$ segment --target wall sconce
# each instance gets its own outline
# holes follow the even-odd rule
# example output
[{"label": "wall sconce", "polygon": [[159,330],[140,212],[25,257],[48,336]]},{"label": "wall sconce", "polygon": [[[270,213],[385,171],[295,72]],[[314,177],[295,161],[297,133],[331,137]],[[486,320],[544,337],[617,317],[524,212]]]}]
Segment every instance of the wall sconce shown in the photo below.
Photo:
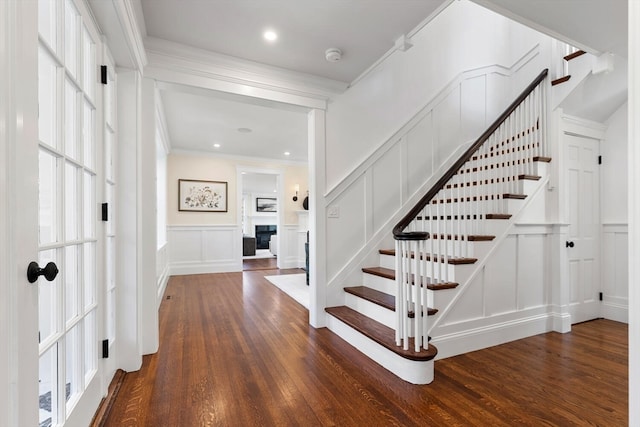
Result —
[{"label": "wall sconce", "polygon": [[297,183],[294,188],[295,188],[295,195],[293,196],[293,200],[295,203],[298,199],[299,186]]}]

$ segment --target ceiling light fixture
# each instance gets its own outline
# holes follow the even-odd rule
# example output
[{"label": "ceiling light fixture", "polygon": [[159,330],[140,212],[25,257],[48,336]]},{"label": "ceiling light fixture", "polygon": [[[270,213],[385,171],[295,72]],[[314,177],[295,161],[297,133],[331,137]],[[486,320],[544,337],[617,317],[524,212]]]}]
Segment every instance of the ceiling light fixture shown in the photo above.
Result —
[{"label": "ceiling light fixture", "polygon": [[263,33],[263,36],[267,41],[272,42],[276,40],[277,40],[278,36],[276,32],[272,30],[268,30]]},{"label": "ceiling light fixture", "polygon": [[289,156],[290,154],[291,153],[287,151],[285,152],[284,153],[285,156]]},{"label": "ceiling light fixture", "polygon": [[216,143],[212,145],[214,146],[212,147],[216,148],[220,148],[221,145],[218,143]]}]

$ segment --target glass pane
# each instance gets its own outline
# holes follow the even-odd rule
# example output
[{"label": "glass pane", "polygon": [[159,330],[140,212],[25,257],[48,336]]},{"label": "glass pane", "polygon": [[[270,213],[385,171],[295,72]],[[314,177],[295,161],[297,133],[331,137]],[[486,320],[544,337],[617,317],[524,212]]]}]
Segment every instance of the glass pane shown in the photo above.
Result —
[{"label": "glass pane", "polygon": [[39,153],[39,240],[40,244],[54,243],[58,241],[58,162],[57,158],[45,150],[41,149]]},{"label": "glass pane", "polygon": [[57,425],[58,421],[58,392],[57,343],[39,358],[39,426],[46,426]]},{"label": "glass pane", "polygon": [[96,311],[92,310],[85,318],[84,323],[84,366],[85,384],[88,383],[97,366],[97,350],[96,329]]},{"label": "glass pane", "polygon": [[[65,401],[68,403],[71,398],[76,396],[82,390],[81,378],[80,374],[81,370],[80,364],[82,359],[81,358],[82,347],[80,345],[81,336],[80,333],[82,322],[80,322],[71,329],[65,336],[66,379],[65,384]],[[69,405],[67,405],[67,409],[69,409]]]},{"label": "glass pane", "polygon": [[[43,342],[58,331],[57,324],[58,312],[59,314],[57,297],[58,281],[58,277],[51,282],[47,281],[42,277],[39,278],[38,282],[39,300],[38,298],[39,312],[39,342]],[[40,252],[38,261],[40,266],[44,266],[49,262],[53,262],[59,265],[57,258],[56,250],[49,250]]]},{"label": "glass pane", "polygon": [[85,99],[83,111],[83,139],[84,165],[90,168],[94,168],[94,153],[95,135],[94,116],[95,118],[94,110],[90,103]]},{"label": "glass pane", "polygon": [[40,47],[39,53],[38,88],[39,116],[39,140],[43,143],[55,148],[59,147],[58,146],[57,122],[59,118],[57,113],[58,109],[57,76],[57,68],[55,63],[47,51]]},{"label": "glass pane", "polygon": [[72,76],[76,77],[78,68],[78,21],[77,12],[71,1],[67,0],[65,3],[65,31],[64,35],[65,45],[65,63],[66,67]]},{"label": "glass pane", "polygon": [[65,267],[64,271],[65,283],[65,300],[66,314],[65,319],[67,323],[78,315],[79,311],[79,303],[78,268],[79,264],[78,259],[78,246],[74,245],[65,247]]},{"label": "glass pane", "polygon": [[86,308],[95,302],[96,274],[96,258],[95,243],[86,243],[83,245],[84,255],[83,261],[84,277],[84,302]]},{"label": "glass pane", "polygon": [[79,226],[78,221],[79,217],[78,188],[78,168],[68,161],[65,166],[65,207],[64,211],[65,219],[65,237],[67,241],[72,240],[77,240],[79,235]]},{"label": "glass pane", "polygon": [[78,117],[77,110],[77,92],[74,86],[69,80],[65,80],[65,134],[64,138],[65,142],[65,153],[70,157],[77,159],[78,155],[77,121]]},{"label": "glass pane", "polygon": [[95,88],[97,76],[97,72],[95,54],[95,46],[86,27],[83,27],[83,87],[89,98],[93,100],[95,97]]},{"label": "glass pane", "polygon": [[57,6],[56,8],[57,2],[54,0],[38,0],[38,21],[39,33],[40,35],[54,51],[57,51],[56,24]]},{"label": "glass pane", "polygon": [[95,236],[95,232],[96,214],[95,210],[96,204],[94,199],[95,187],[94,176],[88,172],[83,172],[83,203],[84,207],[83,220],[83,234],[85,238],[91,238]]}]

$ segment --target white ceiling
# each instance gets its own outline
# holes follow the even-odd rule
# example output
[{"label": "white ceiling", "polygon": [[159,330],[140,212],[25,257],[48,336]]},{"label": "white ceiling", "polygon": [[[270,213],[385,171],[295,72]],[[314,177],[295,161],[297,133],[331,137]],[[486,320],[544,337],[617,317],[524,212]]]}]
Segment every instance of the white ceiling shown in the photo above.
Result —
[{"label": "white ceiling", "polygon": [[[142,36],[156,43],[163,40],[212,52],[216,54],[277,68],[301,76],[329,79],[344,87],[355,79],[393,47],[396,39],[404,34],[410,35],[426,18],[452,0],[131,0],[137,15]],[[209,90],[197,90],[166,84],[161,89],[172,148],[176,148],[264,158],[306,161],[306,117],[303,111],[293,111],[275,103],[255,105],[252,98],[233,97]],[[611,52],[626,57],[627,21],[626,0],[472,0],[507,16],[594,53]],[[324,51],[331,47],[340,48],[344,53],[342,61],[334,63],[326,62]],[[276,30],[280,37],[273,43],[266,42],[262,36],[264,29]],[[252,133],[242,134],[236,130],[241,127],[253,129]],[[218,150],[212,147],[215,142],[222,144]],[[101,1],[91,0],[99,9]],[[283,156],[284,150],[292,154],[288,157]]]},{"label": "white ceiling", "polygon": [[[159,39],[282,69],[298,75],[337,81],[335,87],[345,87],[394,46],[395,40],[414,29],[448,0],[137,0],[134,4],[143,36],[157,45]],[[254,105],[251,98],[232,97],[211,91],[194,90],[174,85],[161,85],[161,94],[172,148],[179,149],[216,152],[222,154],[307,162],[307,121],[305,111],[295,111],[274,103],[270,105]],[[338,62],[330,63],[325,58],[325,49],[336,47],[343,51],[343,58]],[[278,41],[270,43],[263,39],[263,31],[268,28],[278,32]],[[238,128],[252,128],[252,133],[239,133]],[[214,142],[220,143],[221,148],[213,149]],[[285,151],[291,152],[290,156],[283,156]]]}]

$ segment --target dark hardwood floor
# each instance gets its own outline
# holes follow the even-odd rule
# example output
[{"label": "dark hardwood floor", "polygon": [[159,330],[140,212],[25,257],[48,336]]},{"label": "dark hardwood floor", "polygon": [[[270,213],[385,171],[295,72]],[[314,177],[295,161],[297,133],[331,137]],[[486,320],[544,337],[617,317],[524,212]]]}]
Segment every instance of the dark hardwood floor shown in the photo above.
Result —
[{"label": "dark hardwood floor", "polygon": [[264,279],[271,271],[250,271],[242,273],[180,276],[171,278],[160,311],[160,348],[157,354],[145,356],[142,369],[127,374],[106,420],[105,426],[495,426],[625,426],[628,418],[627,325],[601,319],[576,325],[570,334],[550,333],[435,362],[436,369],[434,383],[422,386],[407,384],[361,354],[327,329],[315,329],[308,326],[308,311]]},{"label": "dark hardwood floor", "polygon": [[243,259],[243,271],[264,270],[277,269],[277,258],[273,257],[268,258],[246,259]]}]

